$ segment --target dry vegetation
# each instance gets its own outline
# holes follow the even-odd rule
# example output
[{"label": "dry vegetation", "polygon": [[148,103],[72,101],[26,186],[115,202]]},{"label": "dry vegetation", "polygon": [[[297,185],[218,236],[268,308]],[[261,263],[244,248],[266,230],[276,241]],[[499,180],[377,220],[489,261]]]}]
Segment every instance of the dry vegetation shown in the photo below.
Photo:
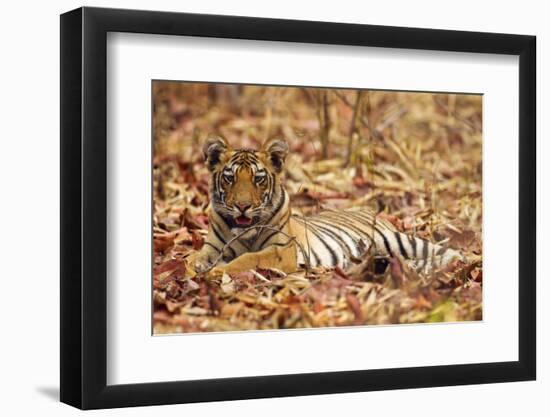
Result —
[{"label": "dry vegetation", "polygon": [[[376,91],[338,90],[156,82],[154,86],[154,289],[154,333],[191,332],[451,321],[480,320],[482,316],[481,218],[482,214],[481,96]],[[186,256],[202,247],[207,231],[208,173],[202,161],[201,144],[208,133],[220,133],[235,147],[258,148],[266,138],[279,135],[289,142],[291,150],[286,166],[286,185],[296,210],[303,213],[315,212],[325,207],[369,206],[394,223],[400,230],[460,249],[470,260],[427,275],[421,275],[409,270],[398,258],[391,259],[384,273],[372,273],[372,258],[347,270],[315,270],[285,275],[275,270],[248,271],[214,280],[185,276]]]}]

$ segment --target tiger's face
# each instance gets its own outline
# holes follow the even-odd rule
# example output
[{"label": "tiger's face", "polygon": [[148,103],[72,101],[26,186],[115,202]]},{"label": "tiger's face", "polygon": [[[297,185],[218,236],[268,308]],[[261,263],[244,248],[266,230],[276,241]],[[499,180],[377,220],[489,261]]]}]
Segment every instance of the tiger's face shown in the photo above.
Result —
[{"label": "tiger's face", "polygon": [[245,149],[231,149],[225,139],[216,136],[208,138],[203,146],[203,150],[207,166],[211,173],[210,190],[210,195],[212,207],[224,220],[230,228],[246,228],[261,223],[267,222],[281,207],[284,196],[284,192],[281,187],[280,175],[282,171],[285,158],[288,152],[288,145],[283,140],[273,139],[266,142],[260,151]]}]

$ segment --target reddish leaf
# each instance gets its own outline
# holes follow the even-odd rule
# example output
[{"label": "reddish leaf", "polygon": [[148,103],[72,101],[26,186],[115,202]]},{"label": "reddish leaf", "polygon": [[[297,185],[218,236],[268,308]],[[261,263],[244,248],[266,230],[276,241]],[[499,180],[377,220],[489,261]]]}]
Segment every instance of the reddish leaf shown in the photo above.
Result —
[{"label": "reddish leaf", "polygon": [[354,294],[348,293],[346,296],[346,300],[355,317],[353,324],[356,325],[361,324],[363,321],[363,316],[360,303],[358,299]]},{"label": "reddish leaf", "polygon": [[194,250],[200,250],[202,247],[204,243],[204,237],[196,230],[195,229],[192,233],[192,246]]}]

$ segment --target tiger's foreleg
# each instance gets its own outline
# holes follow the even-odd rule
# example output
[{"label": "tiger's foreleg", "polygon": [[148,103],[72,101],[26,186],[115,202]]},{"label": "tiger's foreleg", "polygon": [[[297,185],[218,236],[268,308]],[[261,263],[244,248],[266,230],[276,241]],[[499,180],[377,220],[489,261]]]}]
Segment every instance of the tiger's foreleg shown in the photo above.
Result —
[{"label": "tiger's foreleg", "polygon": [[200,251],[194,253],[194,254],[187,258],[187,270],[191,275],[195,275],[196,273],[200,273],[208,269],[217,258],[219,258],[219,252],[212,245],[205,243]]},{"label": "tiger's foreleg", "polygon": [[216,266],[207,274],[212,277],[218,277],[226,273],[233,273],[240,272],[252,269],[266,269],[275,268],[287,273],[295,272],[297,269],[297,254],[295,242],[290,242],[284,246],[270,246],[262,250],[255,252],[248,252],[243,254],[224,265]]}]

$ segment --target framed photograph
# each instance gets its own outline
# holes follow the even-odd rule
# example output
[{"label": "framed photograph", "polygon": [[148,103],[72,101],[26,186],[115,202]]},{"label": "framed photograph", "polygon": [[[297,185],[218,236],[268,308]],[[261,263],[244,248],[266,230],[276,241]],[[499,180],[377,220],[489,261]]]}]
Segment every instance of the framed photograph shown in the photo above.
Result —
[{"label": "framed photograph", "polygon": [[61,15],[61,401],[85,409],[531,380],[536,376],[535,36],[112,9],[82,8]]}]

